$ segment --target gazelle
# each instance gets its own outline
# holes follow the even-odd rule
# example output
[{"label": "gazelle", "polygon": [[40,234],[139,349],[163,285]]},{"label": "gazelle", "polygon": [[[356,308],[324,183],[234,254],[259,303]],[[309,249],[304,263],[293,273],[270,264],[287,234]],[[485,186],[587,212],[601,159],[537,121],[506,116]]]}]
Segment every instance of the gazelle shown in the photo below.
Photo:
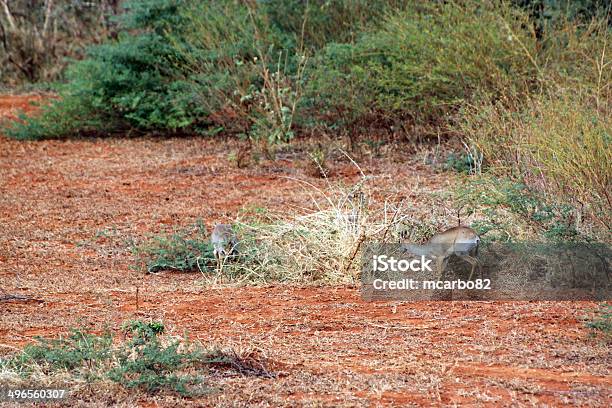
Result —
[{"label": "gazelle", "polygon": [[402,248],[413,255],[426,256],[435,260],[437,270],[439,274],[439,279],[444,275],[444,271],[451,256],[455,255],[469,263],[472,266],[469,278],[470,281],[477,265],[480,269],[480,264],[476,258],[480,241],[480,238],[473,229],[463,226],[457,226],[434,235],[429,241],[422,245],[406,244],[402,244]]},{"label": "gazelle", "polygon": [[211,235],[211,242],[213,246],[213,252],[217,262],[217,268],[220,272],[222,263],[222,257],[224,261],[229,256],[237,255],[238,249],[238,240],[235,233],[234,233],[230,224],[216,224]]}]

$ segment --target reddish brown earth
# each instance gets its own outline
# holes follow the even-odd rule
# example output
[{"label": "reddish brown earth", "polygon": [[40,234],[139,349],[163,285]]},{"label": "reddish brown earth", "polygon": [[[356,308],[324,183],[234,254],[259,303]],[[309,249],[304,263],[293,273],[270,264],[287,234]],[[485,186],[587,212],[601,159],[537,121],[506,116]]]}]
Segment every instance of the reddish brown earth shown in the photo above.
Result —
[{"label": "reddish brown earth", "polygon": [[[141,139],[108,139],[20,142],[0,137],[0,288],[8,293],[32,296],[44,302],[0,302],[0,355],[31,342],[35,336],[57,336],[72,327],[85,325],[98,332],[106,326],[117,332],[123,321],[136,318],[163,320],[172,335],[187,335],[206,344],[254,352],[277,377],[267,378],[232,375],[213,379],[217,391],[196,400],[182,399],[179,405],[350,406],[462,405],[475,406],[612,406],[612,355],[607,345],[591,337],[582,320],[596,304],[585,302],[371,302],[362,301],[357,288],[275,285],[260,287],[223,285],[205,286],[201,274],[147,274],[129,269],[132,260],[126,241],[178,226],[186,226],[201,217],[209,227],[214,221],[234,219],[237,214],[258,206],[277,209],[311,206],[311,191],[294,179],[300,179],[324,187],[326,182],[305,175],[299,160],[290,155],[246,169],[235,169],[227,157],[234,143],[197,138]],[[363,170],[376,177],[380,197],[417,190],[420,194],[444,191],[452,181],[448,174],[435,172],[416,158],[399,155],[362,159]],[[113,394],[103,396],[97,405],[175,406],[176,396],[148,397]],[[347,160],[334,162],[332,183],[354,183],[359,174]],[[0,97],[0,116],[15,115],[15,107],[26,107],[27,97]],[[428,215],[432,212],[414,197],[415,214]],[[85,394],[80,399],[92,402]]]},{"label": "reddish brown earth", "polygon": [[41,95],[0,95],[0,119],[15,119],[19,112],[28,113],[37,110],[37,103],[40,103],[45,98]]}]

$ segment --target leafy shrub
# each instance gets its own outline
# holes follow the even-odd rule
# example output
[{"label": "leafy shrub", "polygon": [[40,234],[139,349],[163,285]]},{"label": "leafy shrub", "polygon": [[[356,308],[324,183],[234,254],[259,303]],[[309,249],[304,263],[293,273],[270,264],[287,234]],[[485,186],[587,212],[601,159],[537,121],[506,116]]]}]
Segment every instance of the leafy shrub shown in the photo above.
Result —
[{"label": "leafy shrub", "polygon": [[77,329],[73,329],[72,333],[67,337],[56,339],[37,338],[38,343],[27,345],[13,363],[19,366],[24,366],[30,368],[25,372],[31,372],[31,363],[37,364],[44,372],[49,373],[56,370],[78,371],[81,367],[87,367],[89,373],[94,372],[95,368],[99,367],[112,356],[112,336],[107,332],[101,336],[89,334]]},{"label": "leafy shrub", "polygon": [[490,172],[499,176],[510,177],[545,195],[558,197],[576,209],[575,213],[586,219],[577,221],[593,224],[591,228],[603,238],[609,229],[612,200],[609,193],[612,182],[612,157],[611,140],[612,119],[610,102],[612,98],[612,70],[607,68],[612,63],[606,51],[611,35],[607,20],[594,20],[582,25],[574,21],[564,21],[551,26],[542,35],[541,48],[533,60],[539,71],[538,81],[540,92],[530,96],[519,97],[509,94],[497,101],[486,99],[475,102],[464,109],[457,130],[468,138],[467,142],[482,154]]},{"label": "leafy shrub", "polygon": [[483,154],[491,172],[517,178],[523,183],[546,194],[564,196],[577,207],[584,207],[584,211],[605,229],[610,223],[610,209],[612,205],[609,191],[612,184],[612,155],[611,142],[612,116],[598,111],[585,102],[586,96],[575,93],[559,93],[532,99],[516,110],[499,104],[484,104],[465,115],[463,130]]},{"label": "leafy shrub", "polygon": [[[209,126],[232,133],[236,133],[252,142],[262,141],[269,144],[287,141],[293,137],[293,124],[298,103],[302,94],[303,78],[308,59],[302,47],[303,43],[296,40],[296,33],[280,31],[266,13],[275,8],[265,2],[258,6],[238,2],[222,1],[211,5],[204,14],[197,5],[184,11],[190,27],[185,42],[190,46],[183,49],[183,57],[189,65],[191,71],[190,78],[194,85],[197,100],[208,112],[206,119]],[[181,42],[178,38],[175,43]]]},{"label": "leafy shrub", "polygon": [[[22,118],[22,122],[10,125],[4,133],[20,139],[64,136],[74,134],[101,134],[129,129],[144,131],[177,131],[213,133],[223,130],[273,142],[285,140],[292,136],[293,119],[300,96],[306,60],[304,53],[298,51],[303,45],[313,50],[328,38],[347,39],[348,33],[372,20],[388,6],[384,1],[376,1],[377,12],[368,17],[366,2],[353,5],[349,2],[320,2],[316,6],[300,4],[298,8],[307,7],[313,18],[304,25],[303,15],[293,10],[289,20],[277,14],[291,3],[279,1],[252,3],[224,0],[201,7],[201,3],[191,0],[148,0],[126,2],[127,13],[121,17],[118,40],[90,48],[86,60],[73,65],[67,75],[68,83],[60,89],[60,98],[44,109],[40,117]],[[306,26],[313,37],[305,45],[301,39],[306,36]],[[321,37],[322,27],[330,22],[332,29]]]},{"label": "leafy shrub", "polygon": [[232,350],[204,349],[202,345],[167,337],[163,322],[147,321],[127,321],[123,326],[125,338],[120,344],[115,342],[109,331],[100,336],[74,329],[68,337],[56,339],[39,338],[37,344],[27,345],[23,351],[6,358],[0,358],[0,368],[3,378],[20,387],[33,381],[39,384],[43,377],[46,384],[60,383],[72,385],[75,391],[86,383],[101,383],[108,380],[128,389],[136,388],[148,393],[174,392],[184,396],[196,395],[209,390],[203,383],[207,375],[218,370],[232,370],[243,375],[271,378],[276,375],[267,370],[265,362],[249,351],[239,354]]},{"label": "leafy shrub", "polygon": [[509,179],[500,178],[485,174],[479,178],[468,178],[462,183],[458,184],[455,190],[455,198],[459,206],[470,208],[476,215],[472,226],[480,235],[488,234],[487,239],[513,242],[546,240],[555,242],[590,241],[605,240],[605,236],[598,235],[596,231],[575,216],[581,209],[560,197],[548,196],[537,190]]},{"label": "leafy shrub", "polygon": [[157,336],[162,335],[165,331],[165,327],[163,323],[159,322],[145,322],[139,320],[131,321],[124,324],[123,327],[124,331],[134,336],[134,344],[142,344],[147,341]]},{"label": "leafy shrub", "polygon": [[181,80],[180,66],[176,62],[179,56],[176,50],[169,42],[169,34],[182,27],[179,5],[185,2],[181,0],[147,0],[127,2],[126,7],[128,11],[121,19],[121,31],[118,40],[90,48],[87,59],[75,63],[67,73],[68,83],[60,88],[60,98],[48,106],[44,107],[40,116],[34,117],[8,127],[6,133],[10,136],[21,138],[59,137],[75,133],[116,131],[127,128],[136,128],[142,130],[174,130],[192,126],[201,111],[190,96],[190,85]]},{"label": "leafy shrub", "polygon": [[163,270],[173,270],[181,272],[198,271],[205,272],[214,265],[214,261],[213,249],[211,244],[205,226],[199,220],[193,228],[177,231],[172,234],[168,235],[163,234],[151,237],[149,240],[139,245],[132,247],[132,251],[138,263],[146,265],[146,270],[150,273],[157,272]]},{"label": "leafy shrub", "polygon": [[122,343],[114,344],[112,335],[107,332],[100,336],[74,329],[68,337],[56,339],[39,338],[38,343],[27,345],[23,351],[15,355],[0,359],[0,368],[4,379],[9,379],[16,384],[23,384],[35,379],[38,383],[44,375],[46,383],[60,382],[74,384],[77,388],[84,383],[98,383],[109,379],[124,388],[137,388],[149,393],[169,391],[185,396],[207,391],[202,383],[210,368],[225,365],[240,372],[256,375],[264,375],[267,371],[263,365],[259,365],[259,371],[248,372],[249,367],[255,368],[253,360],[242,359],[235,353],[224,353],[217,349],[207,350],[200,345],[166,337],[164,323],[156,322],[130,321],[123,325],[126,338]]},{"label": "leafy shrub", "polygon": [[[607,23],[582,26],[579,19],[566,21],[555,17],[551,23],[534,28],[534,21],[550,10],[562,10],[557,2],[516,1],[525,11],[504,2],[412,2],[404,0],[347,1],[323,1],[271,0],[256,2],[225,0],[208,3],[206,7],[193,0],[148,0],[126,2],[117,38],[88,50],[87,59],[73,65],[67,74],[67,83],[60,87],[60,98],[43,109],[41,115],[8,125],[4,133],[20,139],[100,134],[129,130],[143,132],[162,131],[209,134],[232,133],[257,143],[285,142],[302,128],[324,126],[329,130],[344,132],[354,126],[381,126],[418,134],[448,129],[459,107],[522,97],[531,90],[541,91],[544,82],[563,82],[569,86],[574,78],[588,78],[600,110],[607,109],[612,88],[606,85],[610,75],[601,46],[607,42]],[[585,7],[569,8],[577,16],[590,16],[598,1],[583,1]],[[589,70],[589,64],[598,66],[598,71]],[[581,58],[595,54],[599,58]]]},{"label": "leafy shrub", "polygon": [[17,121],[5,122],[0,121],[0,125],[4,126],[3,131],[9,136],[19,140],[25,140],[61,137],[68,135],[80,135],[97,134],[109,132],[116,128],[115,124],[96,111],[90,100],[80,98],[78,94],[69,95],[65,94],[61,100],[53,100],[47,105],[43,107],[37,116],[28,116],[19,113]]},{"label": "leafy shrub", "polygon": [[405,8],[411,2],[407,0],[338,0],[334,1],[322,0],[305,1],[299,0],[266,0],[262,5],[271,25],[277,31],[284,34],[286,44],[297,49],[299,42],[303,42],[307,50],[314,52],[324,47],[330,43],[352,43],[361,32],[377,27],[384,23],[384,18],[386,14]]},{"label": "leafy shrub", "polygon": [[463,154],[451,152],[447,158],[445,165],[446,169],[451,169],[457,172],[461,173],[470,174],[474,171],[475,167],[474,160],[472,156],[464,153]]},{"label": "leafy shrub", "polygon": [[200,351],[179,351],[183,345],[178,341],[173,341],[164,346],[159,336],[165,331],[163,324],[155,322],[147,323],[136,321],[128,323],[125,327],[127,334],[133,336],[116,354],[118,365],[107,372],[110,379],[128,388],[139,388],[149,393],[155,393],[165,389],[170,389],[184,395],[190,395],[189,388],[202,383],[202,377],[182,374],[182,371],[197,364],[203,355]]},{"label": "leafy shrub", "polygon": [[412,5],[405,10],[388,16],[377,32],[363,34],[355,44],[329,44],[317,60],[318,69],[312,76],[309,86],[309,95],[315,105],[323,107],[329,115],[347,124],[368,113],[379,113],[385,117],[422,124],[433,123],[444,124],[455,110],[479,92],[487,92],[495,97],[510,89],[522,90],[535,74],[535,68],[525,54],[536,52],[535,38],[523,28],[526,22],[525,15],[512,8],[468,1],[459,3],[452,2]]}]

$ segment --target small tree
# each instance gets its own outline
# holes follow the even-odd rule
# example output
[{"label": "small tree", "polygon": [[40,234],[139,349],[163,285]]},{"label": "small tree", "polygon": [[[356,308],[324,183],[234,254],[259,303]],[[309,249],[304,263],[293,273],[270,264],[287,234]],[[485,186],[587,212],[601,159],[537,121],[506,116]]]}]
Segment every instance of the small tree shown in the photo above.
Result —
[{"label": "small tree", "polygon": [[111,29],[112,23],[108,16],[117,14],[119,0],[78,1],[58,0],[0,0],[0,76],[14,80],[25,80],[31,82],[54,79],[62,72],[65,64],[62,58],[79,56],[86,42],[98,42],[107,36]]}]

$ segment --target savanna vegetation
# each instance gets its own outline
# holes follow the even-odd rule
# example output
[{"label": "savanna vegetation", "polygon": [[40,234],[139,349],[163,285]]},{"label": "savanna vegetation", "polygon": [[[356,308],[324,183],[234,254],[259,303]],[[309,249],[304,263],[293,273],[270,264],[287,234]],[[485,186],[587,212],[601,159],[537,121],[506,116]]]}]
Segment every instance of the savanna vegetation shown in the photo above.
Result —
[{"label": "savanna vegetation", "polygon": [[71,60],[83,58],[87,46],[101,42],[116,35],[116,23],[113,17],[120,12],[119,0],[72,1],[68,0],[3,0],[0,5],[0,89],[19,87],[47,89],[48,83],[62,78],[64,70]]},{"label": "savanna vegetation", "polygon": [[[199,324],[217,312],[217,305],[228,308],[225,291],[213,305],[197,304],[193,283],[162,282],[166,291],[152,292],[141,311],[141,279],[164,279],[160,271],[198,272],[209,289],[220,283],[237,286],[275,283],[353,285],[359,282],[361,250],[367,241],[423,241],[449,226],[450,211],[456,212],[457,222],[470,217],[470,225],[487,243],[520,241],[612,243],[612,9],[606,0],[413,1],[407,0],[221,0],[206,2],[191,0],[40,0],[0,0],[0,90],[43,90],[51,95],[34,115],[23,114],[0,123],[0,134],[31,144],[50,139],[72,140],[111,137],[122,142],[140,136],[229,140],[236,149],[226,156],[237,172],[265,160],[273,162],[293,149],[309,156],[308,175],[327,179],[331,162],[344,160],[354,166],[357,181],[349,185],[318,179],[325,188],[298,179],[315,200],[312,208],[280,211],[260,208],[231,214],[240,242],[239,254],[218,265],[204,220],[169,223],[186,209],[168,212],[152,206],[148,214],[158,222],[153,229],[141,224],[64,246],[78,248],[82,264],[89,268],[99,240],[112,249],[103,257],[130,258],[122,271],[135,270],[128,285],[123,275],[104,282],[109,307],[90,301],[94,307],[126,310],[138,316],[148,308],[166,319],[166,308]],[[268,379],[277,376],[256,353],[211,347],[168,332],[163,322],[135,320],[124,323],[119,336],[96,326],[96,335],[80,329],[54,339],[44,338],[0,359],[0,379],[12,386],[69,384],[82,395],[98,396],[91,383],[111,394],[136,392],[130,403],[144,394],[195,398],[214,392],[215,381],[229,373]],[[365,144],[370,157],[382,156],[387,145],[402,159],[425,145],[436,153],[422,161],[432,171],[456,181],[433,193],[425,188],[381,198],[356,158]],[[577,352],[574,335],[564,351],[548,357],[558,368],[572,360],[598,363],[598,384],[605,391],[607,350],[597,342],[610,343],[610,306],[604,303],[581,323],[597,339]],[[141,179],[124,181],[117,165],[106,173],[92,171],[87,176],[114,186],[115,198],[147,188],[145,167],[131,164]],[[128,217],[146,199],[171,202],[163,185],[151,184],[151,198],[117,204],[123,213],[114,213],[111,204],[94,209],[100,223]],[[155,171],[177,172],[176,180],[190,173],[218,178],[216,165],[159,164]],[[236,328],[248,337],[261,327],[272,337],[281,325],[290,324],[292,336],[310,330],[298,315],[294,322]],[[512,333],[508,362],[517,353],[536,352]],[[440,391],[434,375],[414,370],[431,396]],[[77,188],[61,190],[62,199],[95,197],[95,192]],[[541,391],[526,383],[509,387],[531,396]],[[547,307],[537,306],[532,327],[539,329]],[[488,326],[480,333],[493,344],[501,337]],[[383,326],[373,320],[366,325],[387,331],[408,329],[403,326]],[[350,339],[353,344],[375,344],[378,338]],[[445,365],[434,373],[441,378],[456,366]],[[511,318],[513,322],[530,306],[518,306]],[[40,247],[53,234],[41,228]],[[110,166],[115,149],[103,153]],[[9,295],[1,300],[37,300]],[[491,368],[497,356],[492,352],[485,368]],[[316,333],[330,329],[317,320]],[[208,202],[188,203],[202,211]],[[437,320],[423,330],[443,328]],[[423,216],[415,218],[416,197]],[[504,401],[485,394],[481,401]],[[224,321],[233,330],[238,319]],[[540,359],[526,353],[525,362]],[[75,180],[87,173],[79,167]],[[492,304],[491,316],[501,315]],[[588,399],[590,390],[576,394]],[[219,194],[228,194],[227,182]],[[176,292],[184,298],[174,303]]]},{"label": "savanna vegetation", "polygon": [[[220,1],[206,5],[188,0],[151,0],[121,3],[124,12],[112,19],[118,5],[104,2],[94,9],[72,5],[66,13],[55,12],[16,19],[7,13],[2,20],[5,59],[28,80],[56,78],[54,86],[59,95],[39,116],[4,125],[4,132],[18,139],[36,139],[82,135],[166,133],[171,134],[233,135],[273,157],[274,146],[300,135],[321,136],[352,139],[373,132],[387,138],[419,142],[441,138],[460,141],[465,148],[457,156],[469,173],[483,173],[512,180],[537,193],[549,205],[567,204],[575,210],[574,222],[590,219],[589,233],[601,237],[610,229],[612,154],[610,146],[612,64],[608,50],[610,37],[610,7],[600,1],[569,2],[553,1],[478,2],[470,0],[446,2],[368,1]],[[53,47],[37,60],[31,59],[27,75],[12,48],[20,46],[13,37],[36,45],[49,36],[50,23],[63,29],[52,31],[54,36],[71,36],[71,27],[89,27],[81,36],[93,43],[106,36],[106,41],[87,48],[85,57],[54,74],[45,69],[57,57]],[[72,11],[72,26],[60,22]],[[102,24],[88,24],[97,17]],[[30,33],[43,37],[35,41]],[[114,35],[107,36],[111,24]]]},{"label": "savanna vegetation", "polygon": [[221,373],[233,372],[245,375],[270,378],[275,376],[253,352],[238,353],[234,350],[211,347],[206,348],[201,344],[181,337],[167,334],[163,322],[132,320],[122,324],[123,338],[120,342],[115,341],[113,334],[107,329],[101,334],[90,334],[76,327],[67,336],[54,339],[38,338],[36,343],[28,344],[21,353],[7,359],[0,359],[0,370],[5,385],[29,383],[48,383],[50,387],[65,384],[67,373],[72,373],[72,388],[70,392],[76,395],[91,392],[86,385],[93,383],[112,392],[119,392],[123,389],[138,393],[158,394],[164,392],[174,392],[183,396],[197,396],[212,392],[214,388],[213,378]]}]

